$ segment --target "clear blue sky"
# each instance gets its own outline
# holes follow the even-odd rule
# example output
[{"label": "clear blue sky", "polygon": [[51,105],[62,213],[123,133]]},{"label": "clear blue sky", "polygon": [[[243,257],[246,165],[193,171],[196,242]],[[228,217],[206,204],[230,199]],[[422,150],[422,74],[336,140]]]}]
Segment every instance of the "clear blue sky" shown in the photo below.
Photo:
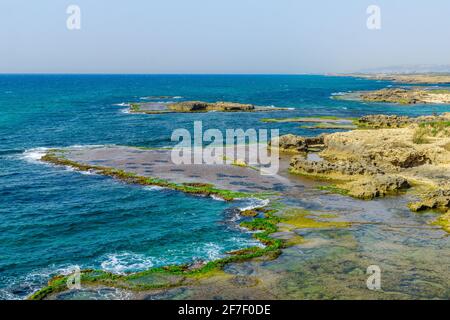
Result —
[{"label": "clear blue sky", "polygon": [[[0,0],[0,72],[99,73],[308,73],[347,72],[367,68],[406,64],[450,64],[450,0],[343,0],[132,0],[128,1],[120,0]],[[81,31],[69,31],[66,27],[66,7],[71,4],[80,5],[82,16]],[[382,12],[382,30],[368,30],[366,8],[371,4],[380,5]]]}]

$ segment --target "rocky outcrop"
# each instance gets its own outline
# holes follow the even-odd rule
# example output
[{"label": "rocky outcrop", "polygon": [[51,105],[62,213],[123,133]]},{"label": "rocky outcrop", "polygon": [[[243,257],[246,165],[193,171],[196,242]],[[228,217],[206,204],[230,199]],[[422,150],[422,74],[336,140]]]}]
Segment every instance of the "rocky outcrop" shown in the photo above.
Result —
[{"label": "rocky outcrop", "polygon": [[379,168],[384,171],[392,171],[397,172],[403,169],[410,168],[433,163],[437,156],[438,149],[426,146],[420,146],[413,143],[412,138],[415,130],[406,128],[393,130],[385,129],[375,131],[369,130],[357,130],[349,132],[336,133],[328,135],[324,137],[325,151],[321,154],[326,158],[333,161],[341,160],[358,162],[366,166],[374,166]]},{"label": "rocky outcrop", "polygon": [[251,111],[255,109],[254,105],[248,104],[243,104],[231,102],[226,102],[218,101],[220,102],[211,103],[199,101],[183,101],[185,102],[180,102],[168,105],[168,109],[172,111],[179,112],[195,112],[218,111],[230,112],[235,111]]},{"label": "rocky outcrop", "polygon": [[[310,151],[318,151],[323,148],[324,139],[324,135],[320,135],[316,137],[304,137],[298,136],[291,134],[287,134],[289,135],[284,135],[278,138],[278,146],[280,150],[284,152],[295,153],[304,153]],[[271,141],[270,145],[273,145]]]},{"label": "rocky outcrop", "polygon": [[410,185],[408,181],[402,177],[387,175],[378,175],[373,177],[359,180],[348,183],[343,186],[348,191],[348,195],[358,198],[365,199],[372,199],[378,197],[383,197],[389,194],[394,194],[402,190],[410,188]]},{"label": "rocky outcrop", "polygon": [[432,72],[424,73],[416,73],[415,71],[412,73],[381,73],[359,74],[345,74],[342,76],[351,76],[359,78],[364,78],[374,80],[392,81],[400,83],[417,84],[445,84],[450,83],[450,74],[442,73],[438,72],[436,73]]},{"label": "rocky outcrop", "polygon": [[422,200],[417,202],[411,203],[409,204],[409,208],[413,211],[422,211],[435,209],[439,210],[444,211],[450,210],[450,189],[440,189],[435,191],[430,192],[424,195]]},{"label": "rocky outcrop", "polygon": [[380,90],[363,92],[360,93],[360,97],[363,101],[372,102],[397,103],[402,104],[432,103],[439,104],[450,103],[450,90],[429,90],[421,88],[403,89],[405,88],[388,88]]},{"label": "rocky outcrop", "polygon": [[292,172],[299,173],[309,175],[315,175],[320,176],[336,174],[346,175],[350,176],[359,175],[368,175],[385,174],[382,170],[376,167],[364,164],[365,163],[351,162],[342,161],[330,162],[325,160],[321,161],[308,161],[305,157],[301,156],[296,156],[291,159],[290,167]]},{"label": "rocky outcrop", "polygon": [[361,117],[358,121],[358,125],[361,126],[373,128],[398,128],[403,127],[412,123],[411,118],[406,116],[388,115],[369,115]]},{"label": "rocky outcrop", "polygon": [[370,115],[361,117],[357,122],[357,126],[365,128],[364,127],[376,129],[383,128],[400,128],[405,127],[412,124],[419,124],[437,122],[446,121],[450,121],[450,113],[444,113],[440,115],[413,117],[393,115]]},{"label": "rocky outcrop", "polygon": [[184,102],[181,102],[173,104],[169,104],[168,107],[169,110],[180,112],[190,112],[207,111],[209,104],[205,102],[197,101],[188,101]]}]

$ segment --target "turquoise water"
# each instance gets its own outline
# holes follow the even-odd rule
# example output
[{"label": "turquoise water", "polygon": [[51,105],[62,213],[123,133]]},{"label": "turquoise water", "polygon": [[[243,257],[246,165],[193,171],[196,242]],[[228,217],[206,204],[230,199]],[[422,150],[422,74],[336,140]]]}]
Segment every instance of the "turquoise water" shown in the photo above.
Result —
[{"label": "turquoise water", "polygon": [[[69,270],[74,266],[100,268],[117,272],[135,271],[166,264],[216,259],[227,251],[255,244],[250,235],[237,228],[233,220],[233,208],[246,205],[245,200],[241,203],[227,203],[209,198],[188,196],[177,192],[126,185],[105,177],[82,174],[42,164],[33,160],[34,149],[39,148],[110,144],[154,147],[171,145],[170,136],[175,128],[191,129],[194,120],[203,120],[205,128],[279,128],[282,133],[314,135],[324,131],[300,129],[298,124],[269,124],[260,122],[260,118],[314,115],[329,115],[353,117],[374,113],[417,115],[450,110],[448,106],[417,106],[411,107],[332,100],[329,96],[338,92],[385,88],[391,83],[336,77],[310,76],[194,76],[173,75],[169,76],[147,75],[1,75],[0,80],[0,299],[24,298],[47,281],[51,275]],[[281,112],[229,114],[225,113],[153,115],[131,115],[124,112],[123,102],[138,101],[150,96],[176,96],[182,99],[213,101],[222,100],[294,108],[294,110]]]}]

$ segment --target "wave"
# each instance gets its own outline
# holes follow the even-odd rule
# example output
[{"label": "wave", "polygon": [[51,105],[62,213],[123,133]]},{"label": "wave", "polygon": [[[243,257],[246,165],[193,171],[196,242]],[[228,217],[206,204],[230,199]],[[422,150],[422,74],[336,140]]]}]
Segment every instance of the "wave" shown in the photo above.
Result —
[{"label": "wave", "polygon": [[211,195],[211,197],[213,200],[225,202],[226,201],[222,198],[215,195]]},{"label": "wave", "polygon": [[181,96],[147,96],[145,97],[141,97],[138,99],[143,100],[162,100],[179,99],[183,99],[183,97]]},{"label": "wave", "polygon": [[119,104],[114,104],[114,106],[129,107],[130,105],[130,103],[117,103]]},{"label": "wave", "polygon": [[[42,163],[41,159],[48,151],[52,149],[53,148],[43,147],[37,147],[39,148],[34,148],[28,149],[22,152],[22,154],[21,159],[22,159],[31,163]],[[74,149],[95,148],[99,148],[107,146],[105,145],[73,145],[66,148],[69,149]],[[73,168],[67,166],[68,170],[73,171]],[[18,153],[20,152],[15,152]]]},{"label": "wave", "polygon": [[74,265],[62,265],[60,266],[51,266],[38,270],[33,271],[23,276],[17,277],[2,278],[2,282],[6,285],[2,288],[0,288],[0,300],[21,300],[34,293],[47,283],[50,278],[56,275],[68,275],[74,272],[80,266]]},{"label": "wave", "polygon": [[150,257],[142,254],[138,254],[130,252],[123,252],[119,253],[108,254],[104,260],[101,264],[103,270],[119,274],[124,274],[128,272],[133,272],[140,271],[152,268],[156,265],[163,265],[164,261],[161,260],[154,257]]},{"label": "wave", "polygon": [[23,152],[22,158],[27,161],[34,163],[40,162],[41,158],[45,155],[50,148],[43,147],[39,147],[39,148],[28,149]]},{"label": "wave", "polygon": [[253,210],[257,208],[261,208],[267,206],[270,202],[270,200],[268,199],[264,199],[250,198],[245,200],[249,201],[248,202],[245,207],[240,207],[239,210],[242,211]]},{"label": "wave", "polygon": [[194,259],[199,260],[203,260],[205,255],[207,258],[207,260],[211,261],[219,259],[224,256],[223,255],[222,251],[223,252],[224,248],[216,243],[210,242],[211,243],[206,243],[204,246],[198,247],[195,251],[199,256],[194,257]]},{"label": "wave", "polygon": [[158,191],[166,189],[166,188],[158,186],[147,186],[149,187],[144,187],[145,190],[152,191]]},{"label": "wave", "polygon": [[331,93],[331,96],[343,96],[351,92],[352,91],[347,91],[349,92],[337,92]]}]

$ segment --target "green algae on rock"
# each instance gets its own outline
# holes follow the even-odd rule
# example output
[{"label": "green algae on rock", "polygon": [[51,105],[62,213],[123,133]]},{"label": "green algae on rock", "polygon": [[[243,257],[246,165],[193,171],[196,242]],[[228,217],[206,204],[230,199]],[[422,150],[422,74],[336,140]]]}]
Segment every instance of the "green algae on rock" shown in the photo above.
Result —
[{"label": "green algae on rock", "polygon": [[51,150],[45,155],[40,160],[57,165],[68,166],[81,171],[94,171],[99,174],[112,177],[128,183],[151,186],[157,186],[192,194],[213,195],[229,201],[239,198],[243,198],[252,196],[251,194],[215,188],[212,184],[194,183],[185,183],[179,184],[158,178],[140,176],[134,173],[127,172],[123,170],[108,167],[84,164],[69,160],[54,152],[58,150]]}]

